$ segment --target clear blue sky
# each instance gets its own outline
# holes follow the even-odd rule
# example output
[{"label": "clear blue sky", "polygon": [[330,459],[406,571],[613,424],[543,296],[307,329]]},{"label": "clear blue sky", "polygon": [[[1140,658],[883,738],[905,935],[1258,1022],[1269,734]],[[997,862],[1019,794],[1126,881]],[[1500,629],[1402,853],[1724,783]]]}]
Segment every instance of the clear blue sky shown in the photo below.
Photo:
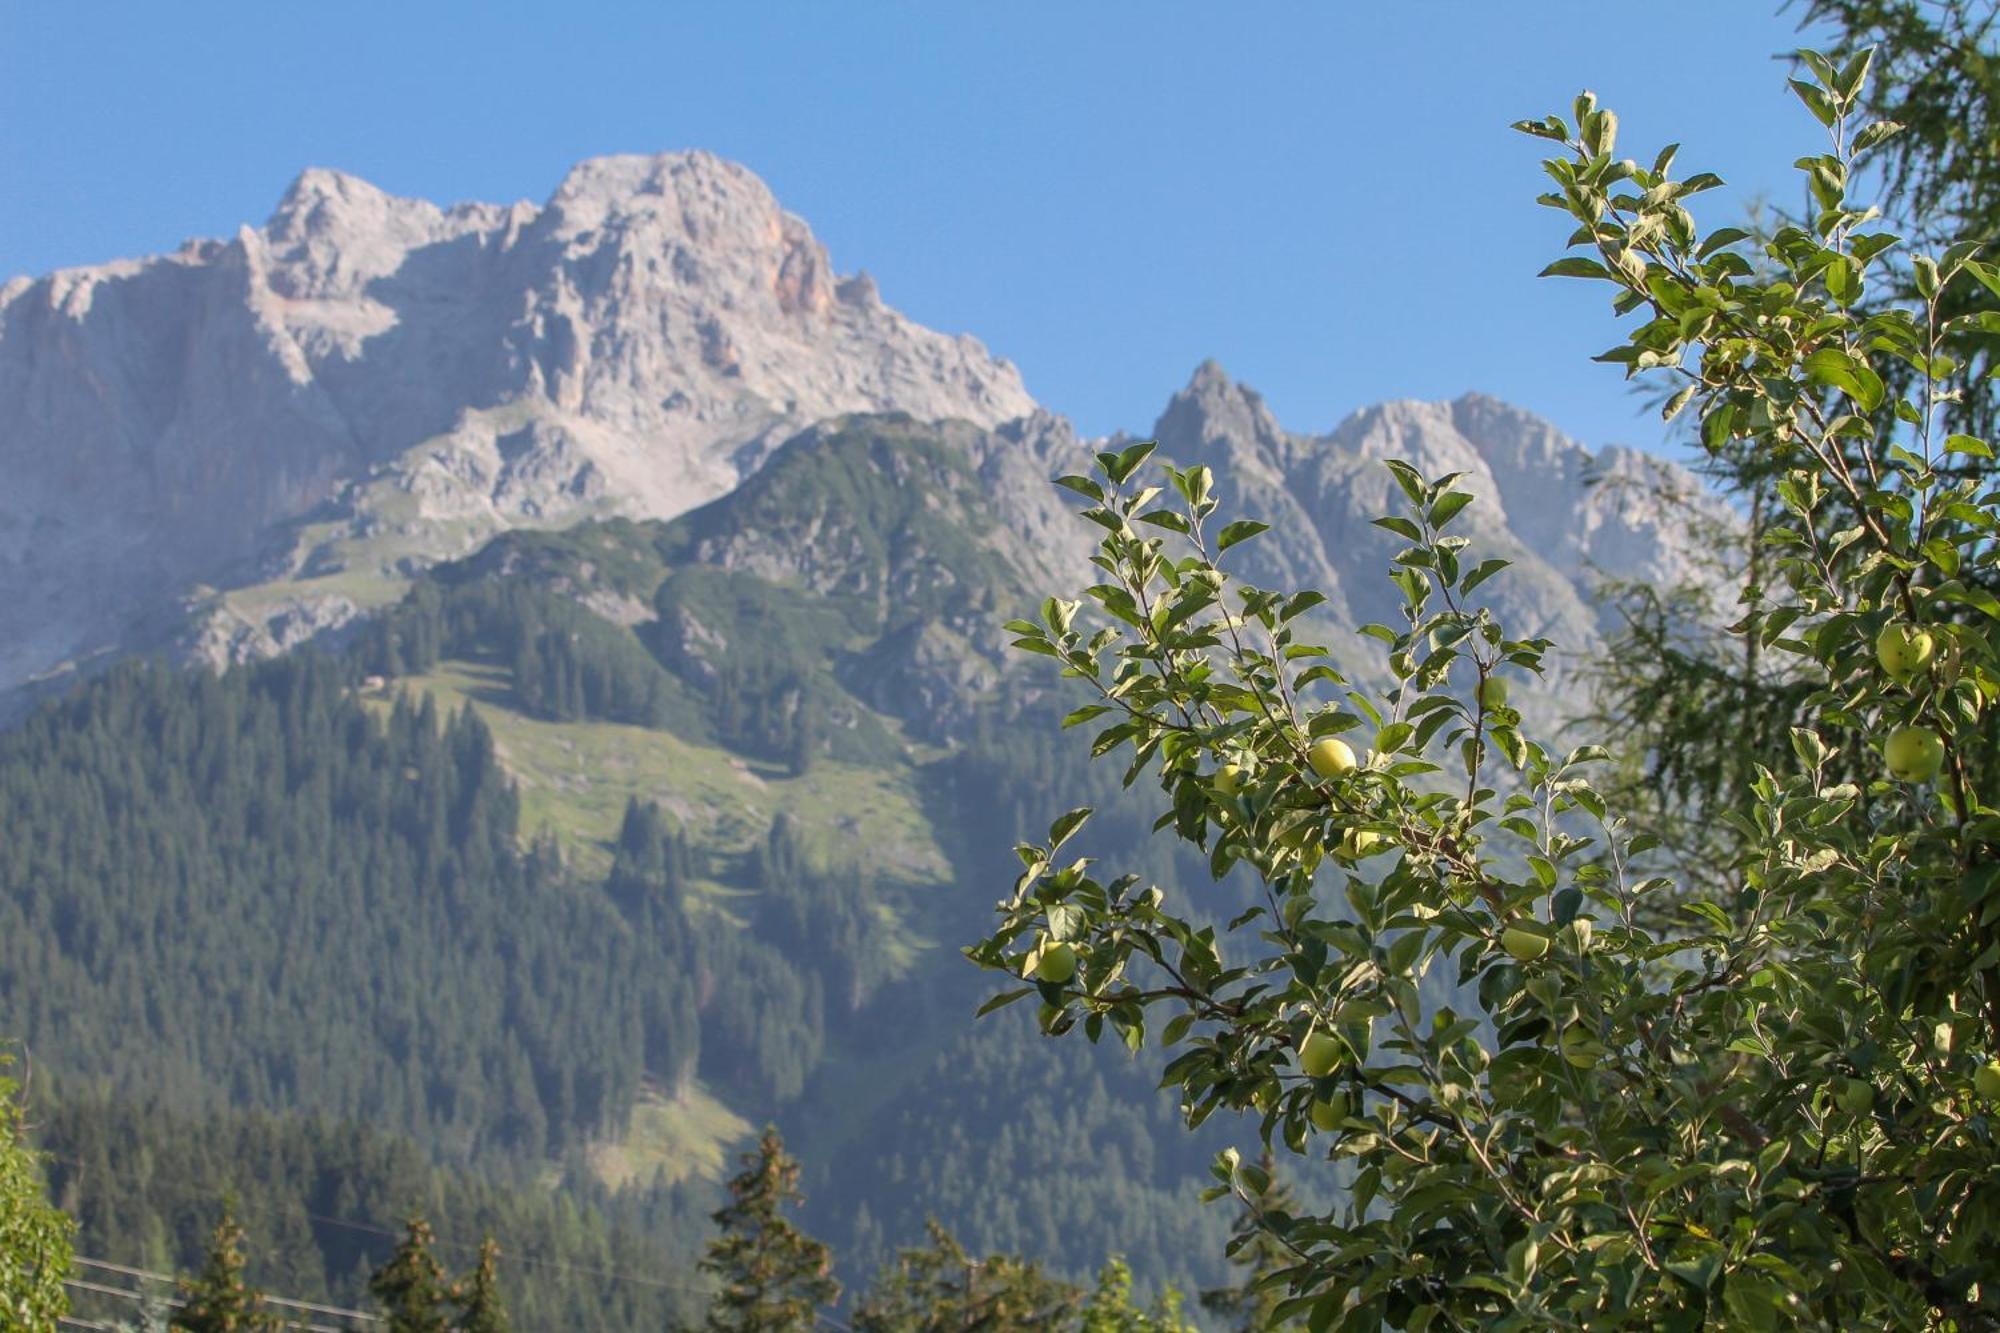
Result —
[{"label": "clear blue sky", "polygon": [[[1271,3],[716,0],[711,3],[184,3],[0,0],[0,276],[157,251],[263,219],[301,166],[328,165],[437,201],[543,199],[577,158],[701,146],[747,164],[817,230],[841,270],[870,269],[887,300],[928,325],[975,334],[1021,366],[1032,393],[1091,433],[1145,428],[1198,361],[1210,355],[1263,391],[1289,426],[1320,430],[1367,401],[1485,390],[1538,410],[1583,439],[1660,446],[1662,432],[1610,370],[1587,361],[1614,338],[1608,310],[1588,285],[1533,278],[1567,230],[1531,200],[1540,187],[1534,144],[1506,130],[1509,120],[1562,108],[1586,85],[1619,110],[1631,156],[1679,138],[1684,166],[1720,170],[1735,199],[1793,189],[1789,162],[1820,143],[1771,56],[1800,39],[1770,0],[1687,0],[1670,8],[1593,0]],[[1727,200],[1699,215],[1710,226],[1735,219]]]}]

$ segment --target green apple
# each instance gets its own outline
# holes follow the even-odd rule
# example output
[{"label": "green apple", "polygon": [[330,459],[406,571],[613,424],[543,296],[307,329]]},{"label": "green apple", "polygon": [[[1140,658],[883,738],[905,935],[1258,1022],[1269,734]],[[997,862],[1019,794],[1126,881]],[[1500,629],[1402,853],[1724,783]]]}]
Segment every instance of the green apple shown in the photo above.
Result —
[{"label": "green apple", "polygon": [[1944,746],[1936,732],[1924,727],[1904,726],[1892,731],[1884,746],[1884,757],[1891,774],[1898,780],[1915,783],[1927,782],[1938,776],[1944,757]]},{"label": "green apple", "polygon": [[1477,693],[1478,702],[1483,709],[1488,711],[1508,707],[1510,689],[1508,679],[1496,676],[1490,676],[1480,684]]},{"label": "green apple", "polygon": [[1526,962],[1537,960],[1547,954],[1551,946],[1550,936],[1537,926],[1517,923],[1508,926],[1503,933],[1502,945],[1506,952],[1517,961]]},{"label": "green apple", "polygon": [[1070,982],[1076,974],[1078,962],[1076,952],[1069,944],[1059,943],[1043,951],[1035,967],[1036,980],[1060,985]]},{"label": "green apple", "polygon": [[1583,954],[1589,951],[1594,931],[1592,918],[1579,916],[1571,921],[1563,930],[1576,953]]},{"label": "green apple", "polygon": [[1314,743],[1308,751],[1308,759],[1316,774],[1323,779],[1336,778],[1353,771],[1357,766],[1357,759],[1354,751],[1347,743],[1336,737],[1325,737]]},{"label": "green apple", "polygon": [[1891,623],[1880,632],[1875,643],[1877,659],[1884,671],[1899,682],[1906,682],[1926,668],[1933,655],[1935,644],[1932,636],[1927,630],[1909,625]]},{"label": "green apple", "polygon": [[1573,1067],[1580,1069],[1591,1069],[1607,1054],[1606,1049],[1587,1026],[1580,1022],[1570,1024],[1562,1033],[1559,1043],[1563,1059]]},{"label": "green apple", "polygon": [[1383,849],[1385,837],[1377,831],[1350,827],[1343,836],[1340,849],[1342,856],[1349,860],[1359,860]]},{"label": "green apple", "polygon": [[2000,1060],[1988,1062],[1975,1071],[1974,1080],[1975,1091],[1983,1098],[1990,1101],[2000,1101]]},{"label": "green apple", "polygon": [[1215,789],[1222,795],[1233,795],[1239,790],[1246,774],[1243,766],[1235,763],[1228,763],[1218,770],[1214,780]]},{"label": "green apple", "polygon": [[1310,1107],[1309,1116],[1313,1127],[1323,1132],[1335,1131],[1348,1116],[1348,1097],[1343,1093],[1337,1093],[1325,1100],[1315,1100]]},{"label": "green apple", "polygon": [[1872,1106],[1874,1098],[1874,1087],[1866,1081],[1852,1077],[1841,1079],[1835,1094],[1836,1103],[1842,1110],[1854,1114],[1865,1113]]},{"label": "green apple", "polygon": [[1306,1038],[1299,1050],[1299,1061],[1302,1071],[1308,1076],[1314,1078],[1326,1077],[1341,1063],[1341,1050],[1339,1042],[1331,1035],[1324,1033],[1313,1033]]}]

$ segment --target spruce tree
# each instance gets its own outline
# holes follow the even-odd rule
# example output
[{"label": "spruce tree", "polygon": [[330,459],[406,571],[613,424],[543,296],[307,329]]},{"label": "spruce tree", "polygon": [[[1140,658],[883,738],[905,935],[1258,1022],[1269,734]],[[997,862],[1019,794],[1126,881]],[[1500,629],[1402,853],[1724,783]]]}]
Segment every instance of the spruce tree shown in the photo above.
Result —
[{"label": "spruce tree", "polygon": [[817,1311],[839,1299],[840,1285],[831,1275],[832,1262],[829,1247],[803,1234],[785,1215],[786,1208],[803,1202],[798,1189],[799,1165],[785,1151],[776,1126],[767,1126],[755,1151],[743,1154],[744,1169],[728,1183],[731,1202],[712,1216],[722,1233],[710,1242],[699,1267],[719,1280],[719,1289],[712,1299],[704,1328],[710,1333],[792,1333],[813,1328]]},{"label": "spruce tree", "polygon": [[509,1333],[511,1326],[498,1286],[497,1267],[499,1247],[490,1233],[482,1243],[477,1268],[456,1289],[454,1299],[461,1311],[457,1326],[459,1333]]},{"label": "spruce tree", "polygon": [[279,1320],[265,1308],[264,1296],[245,1282],[244,1230],[234,1217],[232,1206],[226,1203],[222,1217],[213,1231],[202,1271],[195,1279],[181,1283],[182,1306],[171,1318],[169,1327],[182,1333],[252,1333],[279,1328]]},{"label": "spruce tree", "polygon": [[407,1221],[405,1234],[386,1264],[372,1275],[368,1287],[387,1313],[387,1333],[447,1333],[450,1324],[446,1308],[451,1295],[442,1269],[433,1255],[434,1233],[421,1214],[413,1213]]}]

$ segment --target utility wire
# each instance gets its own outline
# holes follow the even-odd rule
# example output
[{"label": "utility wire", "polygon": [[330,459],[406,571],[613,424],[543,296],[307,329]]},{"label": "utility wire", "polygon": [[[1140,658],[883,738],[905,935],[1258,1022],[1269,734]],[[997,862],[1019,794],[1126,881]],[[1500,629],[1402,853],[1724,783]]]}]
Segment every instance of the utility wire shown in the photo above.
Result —
[{"label": "utility wire", "polygon": [[[574,1275],[686,1293],[706,1297],[713,1294],[708,1287],[639,1274],[575,1265],[522,1252],[503,1239],[501,1245],[513,1263]],[[42,1153],[44,1157],[99,1176],[116,1178],[145,1192],[173,1194],[185,1199],[205,1202],[220,1198],[222,1192],[214,1192],[190,1185],[180,1186],[136,1179],[131,1174],[98,1167],[57,1153]],[[402,1230],[300,1210],[303,1217],[319,1224],[395,1239],[402,1237]],[[440,1238],[433,1242],[439,1248],[477,1255],[482,1245]],[[244,1210],[239,1199],[238,1211]]]},{"label": "utility wire", "polygon": [[[316,1313],[326,1314],[371,1322],[380,1322],[380,1316],[363,1311],[273,1296],[265,1295],[263,1299],[270,1304]],[[74,1263],[123,1275],[176,1286],[181,1280],[177,1276],[119,1265],[78,1255],[73,1257]]]},{"label": "utility wire", "polygon": [[[636,1274],[586,1267],[515,1253],[512,1261],[528,1266],[705,1297],[713,1295],[711,1288]],[[157,1182],[139,1182],[128,1174],[90,1166],[76,1159],[44,1152],[43,1157],[104,1176],[114,1176],[147,1190],[179,1194],[183,1197],[207,1202],[214,1195],[197,1187],[163,1187]],[[306,1219],[320,1224],[395,1239],[402,1235],[401,1231],[301,1210]],[[379,1317],[361,1312],[266,1296],[267,1303],[379,1323]],[[178,1285],[178,1277],[77,1257],[76,1262],[104,1270]],[[829,1314],[815,1312],[815,1321],[840,1333],[853,1333],[849,1325]],[[477,1254],[483,1246],[439,1238],[433,1242],[438,1247]],[[139,1293],[107,1288],[95,1289],[138,1298]],[[312,1330],[316,1325],[293,1326]],[[503,1253],[510,1248],[503,1243]]]},{"label": "utility wire", "polygon": [[[99,1284],[76,1278],[64,1278],[64,1284],[73,1289],[99,1294],[116,1296],[142,1304],[156,1299],[171,1308],[185,1308],[186,1301],[173,1297],[156,1298],[142,1291]],[[287,1329],[302,1330],[306,1333],[352,1333],[352,1329],[280,1318],[280,1326]],[[370,1322],[380,1322],[379,1317],[359,1312],[338,1311],[341,1315]],[[260,1294],[263,1302],[270,1305],[294,1306],[300,1303]],[[114,1326],[88,1323],[86,1327],[108,1328]]]}]

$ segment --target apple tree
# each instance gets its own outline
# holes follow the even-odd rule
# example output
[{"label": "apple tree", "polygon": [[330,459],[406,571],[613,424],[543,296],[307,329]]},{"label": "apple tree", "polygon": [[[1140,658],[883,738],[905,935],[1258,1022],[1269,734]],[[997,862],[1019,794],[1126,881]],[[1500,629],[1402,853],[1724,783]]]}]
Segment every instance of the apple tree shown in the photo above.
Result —
[{"label": "apple tree", "polygon": [[[1158,786],[1159,828],[1203,853],[1214,877],[1246,876],[1258,902],[1226,926],[1211,924],[1199,886],[1150,884],[1063,851],[1090,813],[1073,809],[1019,854],[1023,870],[973,961],[1019,981],[987,1006],[1036,999],[1045,1033],[1116,1039],[1159,1067],[1192,1127],[1220,1111],[1254,1116],[1266,1144],[1338,1160],[1351,1186],[1330,1212],[1259,1212],[1288,1262],[1270,1276],[1278,1317],[1316,1329],[2000,1327],[2000,817],[1972,775],[1992,771],[2000,599],[1988,591],[2000,494],[1951,460],[1992,459],[1989,442],[1938,427],[1964,370],[1944,345],[1987,315],[1945,315],[1963,283],[2000,292],[2000,273],[1968,242],[1913,254],[1852,196],[1858,170],[1897,127],[1859,123],[1867,52],[1839,63],[1806,53],[1794,89],[1828,132],[1827,148],[1799,159],[1811,213],[1765,238],[1698,227],[1690,206],[1717,178],[1618,156],[1616,117],[1586,93],[1571,112],[1518,127],[1552,145],[1544,202],[1565,216],[1571,251],[1547,272],[1606,285],[1625,338],[1601,359],[1668,387],[1668,414],[1692,413],[1707,448],[1756,452],[1774,471],[1764,577],[1741,628],[1801,682],[1784,761],[1761,765],[1707,813],[1736,831],[1727,875],[1690,885],[1660,872],[1671,861],[1598,793],[1604,751],[1532,735],[1501,683],[1538,673],[1553,644],[1512,634],[1480,596],[1504,568],[1451,531],[1474,494],[1392,462],[1405,507],[1376,521],[1402,542],[1387,574],[1401,594],[1401,623],[1363,626],[1338,655],[1307,633],[1318,592],[1257,588],[1230,573],[1230,551],[1266,529],[1248,518],[1222,523],[1210,470],[1155,460],[1149,443],[1099,455],[1095,476],[1063,478],[1101,534],[1092,586],[1009,625],[1021,649],[1053,659],[1083,697],[1064,725],[1091,728],[1093,753]],[[1216,1162],[1216,1195],[1263,1196],[1266,1172],[1231,1152]],[[1907,273],[1913,300],[1863,301]]]},{"label": "apple tree", "polygon": [[64,1283],[70,1273],[74,1222],[49,1202],[40,1157],[28,1140],[25,1107],[17,1085],[5,1075],[9,1058],[0,1055],[0,1328],[21,1330],[25,1333],[53,1333],[70,1308]]}]

